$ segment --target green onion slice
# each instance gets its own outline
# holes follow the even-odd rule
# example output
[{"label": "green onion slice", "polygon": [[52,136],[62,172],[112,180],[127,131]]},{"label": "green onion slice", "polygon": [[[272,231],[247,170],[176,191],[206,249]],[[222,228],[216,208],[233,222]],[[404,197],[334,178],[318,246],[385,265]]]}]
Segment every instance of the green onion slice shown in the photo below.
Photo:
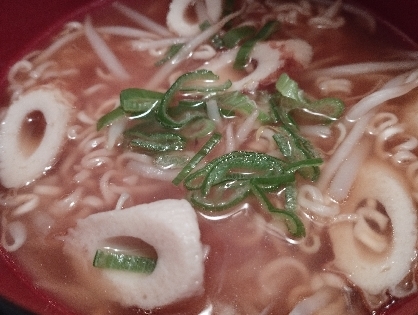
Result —
[{"label": "green onion slice", "polygon": [[125,112],[134,112],[132,113],[145,112],[149,111],[160,102],[164,94],[159,92],[148,90],[136,88],[129,88],[121,91],[120,96],[120,100],[121,106]]},{"label": "green onion slice", "polygon": [[154,159],[154,161],[155,165],[162,169],[178,168],[182,168],[183,167],[188,163],[189,159],[190,158],[186,155],[182,155],[169,153],[163,153],[159,155]]},{"label": "green onion slice", "polygon": [[280,23],[277,21],[273,20],[267,22],[254,37],[244,42],[238,51],[233,67],[239,70],[243,69],[247,64],[249,60],[249,57],[254,47],[258,41],[262,41],[267,39],[275,32],[276,32],[279,27]]},{"label": "green onion slice", "polygon": [[124,136],[131,138],[130,142],[129,142],[132,147],[138,147],[146,150],[162,152],[169,151],[176,151],[183,150],[186,144],[186,140],[180,135],[170,132],[164,132],[148,133],[142,132],[134,128],[135,129],[130,129],[124,132]]},{"label": "green onion slice", "polygon": [[232,207],[238,204],[248,196],[251,191],[250,186],[248,181],[231,181],[214,186],[211,190],[210,195],[203,195],[200,190],[196,190],[191,193],[190,201],[196,206],[205,210],[214,211],[219,211],[227,209]]},{"label": "green onion slice", "polygon": [[176,43],[178,44],[173,44],[167,51],[162,59],[161,59],[155,63],[155,66],[160,66],[162,65],[173,58],[184,46],[184,43]]},{"label": "green onion slice", "polygon": [[207,81],[205,85],[190,85],[192,84],[184,85],[180,90],[183,92],[192,92],[195,94],[199,93],[203,93],[207,94],[207,93],[224,91],[231,87],[233,83],[229,80],[226,81],[226,82],[220,85],[215,85],[211,83],[213,82],[208,82]]},{"label": "green onion slice", "polygon": [[315,181],[319,176],[319,170],[318,165],[322,164],[322,160],[310,142],[293,130],[287,126],[282,126],[277,129],[278,131],[273,137],[280,150],[289,163],[294,163],[292,166],[292,171],[297,171],[305,178]]},{"label": "green onion slice", "polygon": [[252,181],[251,190],[252,192],[264,207],[266,207],[273,216],[278,218],[284,221],[289,231],[293,236],[298,237],[302,237],[306,234],[304,226],[300,219],[294,211],[284,210],[279,209],[273,206],[273,205],[267,197],[263,191],[257,184]]},{"label": "green onion slice", "polygon": [[[254,100],[251,99],[246,95],[239,91],[233,91],[217,94],[215,97],[221,110],[223,111],[223,115],[227,116],[233,113],[237,112],[243,115],[248,116],[255,110],[259,108]],[[270,118],[268,114],[259,109],[259,114],[258,119],[263,122],[267,122]]]},{"label": "green onion slice", "polygon": [[[283,115],[288,116],[291,111],[299,110],[302,115],[309,116],[310,119],[315,120],[321,123],[329,123],[339,118],[342,114],[345,107],[343,102],[337,98],[325,98],[313,101],[308,100],[304,95],[304,91],[300,89],[296,81],[292,80],[287,74],[283,73],[276,82],[276,89],[282,95],[278,99],[280,109],[283,113]],[[294,125],[294,121],[287,117],[281,119]]]},{"label": "green onion slice", "polygon": [[234,47],[240,43],[238,42],[240,42],[253,36],[256,32],[256,28],[254,26],[246,25],[245,25],[240,27],[234,28],[225,33],[225,34],[222,38],[223,43],[224,47],[230,49]]},{"label": "green onion slice", "polygon": [[199,118],[187,124],[184,128],[182,128],[180,132],[185,138],[189,139],[193,139],[202,138],[211,134],[215,131],[216,127],[216,126],[215,122],[207,118]]},{"label": "green onion slice", "polygon": [[247,151],[235,151],[224,155],[214,160],[206,166],[209,170],[201,186],[202,194],[207,195],[211,187],[224,181],[232,179],[237,179],[230,173],[237,169],[247,179],[268,176],[272,174],[279,174],[283,172],[284,162],[272,156],[263,153]]},{"label": "green onion slice", "polygon": [[164,126],[168,128],[180,128],[182,127],[192,120],[197,117],[194,115],[187,116],[180,120],[176,120],[168,114],[168,109],[170,105],[173,100],[176,93],[189,83],[197,80],[202,81],[214,81],[220,78],[212,72],[207,70],[201,69],[203,70],[197,70],[193,72],[189,72],[179,77],[167,91],[164,95],[161,101],[156,108],[156,117],[159,122]]},{"label": "green onion slice", "polygon": [[97,131],[101,130],[104,127],[109,125],[114,121],[121,117],[123,117],[125,116],[125,112],[121,106],[120,106],[116,108],[103,116],[97,121],[96,128]]},{"label": "green onion slice", "polygon": [[157,264],[157,260],[151,258],[133,255],[126,254],[113,249],[106,249],[97,249],[93,262],[93,266],[99,268],[110,269],[114,269],[126,271],[142,273],[149,274],[153,272]]},{"label": "green onion slice", "polygon": [[172,181],[174,185],[179,185],[180,183],[196,166],[216,145],[220,140],[221,139],[221,135],[217,133],[216,133],[212,135],[212,136],[205,144],[192,158],[180,172]]}]

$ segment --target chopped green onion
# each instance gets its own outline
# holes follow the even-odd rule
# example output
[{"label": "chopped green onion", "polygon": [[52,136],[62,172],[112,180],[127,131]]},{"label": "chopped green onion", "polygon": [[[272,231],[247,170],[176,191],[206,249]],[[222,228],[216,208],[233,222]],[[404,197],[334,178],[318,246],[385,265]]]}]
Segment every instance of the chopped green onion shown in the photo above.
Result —
[{"label": "chopped green onion", "polygon": [[232,86],[232,82],[228,79],[226,82],[220,85],[216,85],[206,84],[202,86],[183,86],[180,90],[183,92],[187,92],[202,93],[200,92],[206,93],[217,92],[226,90]]},{"label": "chopped green onion", "polygon": [[243,43],[238,52],[233,65],[234,69],[242,70],[247,64],[249,60],[249,57],[254,47],[258,41],[262,41],[268,39],[278,28],[280,24],[278,21],[273,20],[267,22],[256,35],[252,38]]},{"label": "chopped green onion", "polygon": [[155,63],[155,66],[160,66],[162,65],[173,58],[183,47],[184,45],[184,43],[176,43],[178,44],[173,44],[168,50],[162,59],[161,59]]},{"label": "chopped green onion", "polygon": [[[189,192],[189,200],[197,207],[211,211],[220,211],[234,206],[253,194],[261,205],[275,217],[283,221],[292,235],[298,237],[305,235],[303,223],[296,213],[297,207],[296,172],[309,180],[316,180],[319,175],[319,167],[323,162],[319,154],[311,143],[300,134],[294,113],[312,116],[318,122],[328,122],[339,117],[344,109],[341,100],[329,98],[312,101],[306,98],[297,83],[284,73],[276,82],[277,93],[273,94],[266,91],[259,91],[250,96],[238,91],[226,91],[232,85],[229,80],[221,84],[215,82],[220,78],[210,71],[203,69],[181,75],[165,93],[136,89],[126,89],[121,92],[121,106],[100,118],[97,124],[98,130],[120,117],[127,116],[132,120],[140,119],[140,123],[123,133],[131,147],[149,151],[145,153],[155,157],[154,163],[162,168],[182,168],[172,182],[178,186],[182,181],[184,186]],[[215,132],[217,125],[207,117],[207,103],[210,99],[216,101],[220,111],[225,117],[238,115],[248,116],[257,111],[259,121],[277,131],[273,138],[283,156],[283,160],[261,152],[234,151],[210,160],[201,168],[197,170],[197,165],[207,156],[220,141],[221,135]],[[240,51],[237,61],[247,59],[257,40],[267,39],[276,29],[279,23],[272,21],[265,24],[255,37],[246,41]],[[162,154],[167,151],[183,150],[186,146],[186,141],[195,141],[213,134],[191,159],[178,153]],[[242,40],[232,37],[245,35],[246,26],[240,30],[236,29],[230,31],[226,37],[229,46]],[[283,190],[284,209],[277,209],[269,198]]]},{"label": "chopped green onion", "polygon": [[203,31],[207,29],[211,26],[211,23],[207,20],[206,20],[200,24],[199,27],[200,30]]},{"label": "chopped green onion", "polygon": [[260,177],[252,178],[251,181],[264,191],[267,192],[276,191],[283,187],[285,185],[291,183],[295,181],[295,177],[294,173],[293,173],[287,172],[289,173],[280,174],[276,174],[272,176],[266,177]]},{"label": "chopped green onion", "polygon": [[[230,92],[221,93],[215,96],[216,100],[218,101],[218,105],[220,108],[227,115],[228,111],[233,112],[237,112],[242,114],[248,117],[254,110],[259,109],[257,105],[255,102],[246,95],[239,91],[232,91]],[[264,112],[259,110],[259,114],[258,119],[263,122],[266,122],[270,119],[269,115]]]},{"label": "chopped green onion", "polygon": [[251,190],[252,192],[260,202],[262,204],[267,208],[272,215],[284,221],[289,231],[293,236],[297,237],[301,237],[305,236],[305,229],[303,223],[294,211],[281,210],[273,206],[273,205],[264,193],[262,189],[252,181]]},{"label": "chopped green onion", "polygon": [[293,173],[301,169],[306,168],[312,167],[316,167],[320,166],[323,162],[324,161],[320,158],[308,158],[306,159],[287,164],[286,167],[286,172],[290,172]]},{"label": "chopped green onion", "polygon": [[287,185],[285,189],[285,210],[290,211],[296,211],[297,207],[297,192],[296,187],[294,182],[292,182]]},{"label": "chopped green onion", "polygon": [[125,116],[125,112],[122,107],[119,106],[110,112],[101,117],[98,121],[96,125],[96,130],[98,131],[102,129],[104,127],[109,125],[114,121],[121,117]]},{"label": "chopped green onion", "polygon": [[168,115],[168,110],[169,106],[173,99],[176,93],[184,87],[187,83],[192,82],[198,80],[202,80],[204,81],[209,80],[211,81],[218,80],[219,77],[212,72],[207,70],[198,70],[184,74],[177,79],[174,83],[167,91],[164,95],[161,101],[158,105],[156,109],[156,116],[158,121],[164,126],[170,128],[180,128],[187,124],[187,123],[196,118],[196,116],[191,115],[184,118],[180,120],[176,120]]},{"label": "chopped green onion", "polygon": [[180,132],[185,138],[190,139],[202,138],[213,133],[216,128],[215,122],[209,119],[205,118],[201,118],[193,121],[183,128],[182,128]]},{"label": "chopped green onion", "polygon": [[187,141],[181,136],[177,134],[169,132],[164,132],[148,133],[142,132],[134,128],[135,129],[130,129],[124,132],[125,136],[132,138],[129,143],[133,147],[138,147],[146,150],[163,152],[170,151],[183,150]]},{"label": "chopped green onion", "polygon": [[149,274],[153,272],[156,266],[157,262],[155,259],[144,257],[126,254],[115,250],[109,249],[100,249],[96,251],[96,253],[93,262],[93,266],[99,268],[110,269],[114,269],[133,272],[144,273]]},{"label": "chopped green onion", "polygon": [[[296,192],[294,184],[295,180],[294,172],[298,170],[302,166],[298,164],[287,164],[283,161],[272,156],[262,153],[242,151],[235,151],[219,157],[211,161],[204,167],[187,176],[184,182],[184,186],[191,191],[190,201],[196,206],[209,211],[219,211],[233,206],[244,200],[251,192],[255,195],[261,204],[271,212],[273,216],[280,218],[285,222],[291,234],[298,237],[303,236],[305,232],[303,224],[295,213],[296,207]],[[286,206],[284,211],[274,207],[266,196],[266,193],[276,191],[285,187]]]},{"label": "chopped green onion", "polygon": [[203,209],[211,211],[218,211],[230,208],[238,204],[247,197],[251,190],[248,181],[232,181],[221,184],[214,186],[211,192],[211,196],[203,195],[200,190],[193,191],[191,194],[190,201],[196,206]]},{"label": "chopped green onion", "polygon": [[287,74],[283,73],[276,82],[276,89],[282,95],[278,99],[279,107],[282,112],[281,116],[283,121],[294,125],[294,121],[288,117],[287,117],[291,111],[298,110],[303,115],[308,115],[310,119],[318,121],[321,123],[327,123],[337,120],[342,114],[345,107],[343,102],[337,98],[325,98],[313,101],[308,100],[304,95],[304,91],[300,89],[296,81],[292,80]]},{"label": "chopped green onion", "polygon": [[[278,132],[272,136],[280,150],[290,163],[298,163],[297,170],[302,176],[313,181],[319,177],[319,172],[318,163],[322,163],[322,159],[320,159],[318,154],[313,147],[310,142],[287,126],[278,127]],[[305,162],[315,160],[315,163]]]},{"label": "chopped green onion", "polygon": [[189,157],[185,155],[173,154],[161,154],[156,157],[154,161],[155,165],[163,169],[176,168],[184,167],[188,162],[189,161]]},{"label": "chopped green onion", "polygon": [[207,175],[202,184],[201,188],[203,195],[207,195],[212,186],[227,180],[236,179],[229,173],[235,169],[240,170],[240,173],[246,173],[245,178],[248,179],[256,177],[261,177],[268,176],[272,174],[279,174],[283,172],[284,162],[274,157],[264,153],[245,151],[235,151],[224,155],[212,161],[206,166],[209,170]]},{"label": "chopped green onion", "polygon": [[159,92],[142,89],[133,88],[129,88],[121,91],[120,96],[120,100],[121,106],[125,112],[132,113],[137,113],[150,112],[161,100],[164,94]]},{"label": "chopped green onion", "polygon": [[174,185],[179,185],[182,180],[188,175],[205,156],[213,149],[220,140],[221,139],[221,135],[217,133],[216,133],[212,135],[212,136],[205,144],[193,157],[189,162],[172,181]]},{"label": "chopped green onion", "polygon": [[299,87],[296,81],[292,80],[286,73],[282,73],[284,74],[281,74],[277,81],[275,86],[277,91],[281,93],[284,96],[295,100],[301,103],[305,103],[305,98],[303,97],[303,93],[304,93]]},{"label": "chopped green onion", "polygon": [[239,42],[255,35],[256,29],[254,26],[246,25],[239,27],[229,30],[222,38],[223,44],[226,48],[230,49],[236,46]]}]

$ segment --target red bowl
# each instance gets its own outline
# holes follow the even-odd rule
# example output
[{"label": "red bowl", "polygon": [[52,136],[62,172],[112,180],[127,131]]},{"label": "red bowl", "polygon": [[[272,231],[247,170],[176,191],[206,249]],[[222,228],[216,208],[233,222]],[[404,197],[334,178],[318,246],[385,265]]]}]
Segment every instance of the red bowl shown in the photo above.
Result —
[{"label": "red bowl", "polygon": [[[2,1],[0,8],[0,89],[4,88],[6,82],[5,77],[10,66],[39,42],[55,31],[66,21],[96,6],[100,5],[111,0],[62,0],[58,1],[42,0],[27,1],[23,0],[14,0],[12,1]],[[47,315],[75,315],[75,313],[53,300],[44,292],[35,286],[26,275],[21,272],[19,266],[9,258],[6,252],[0,247],[0,296],[13,303],[38,314]],[[411,39],[418,43],[418,7],[415,0],[361,0],[360,4],[369,9],[384,20],[396,26]],[[418,296],[412,296],[385,313],[385,315],[407,315],[418,314]]]}]

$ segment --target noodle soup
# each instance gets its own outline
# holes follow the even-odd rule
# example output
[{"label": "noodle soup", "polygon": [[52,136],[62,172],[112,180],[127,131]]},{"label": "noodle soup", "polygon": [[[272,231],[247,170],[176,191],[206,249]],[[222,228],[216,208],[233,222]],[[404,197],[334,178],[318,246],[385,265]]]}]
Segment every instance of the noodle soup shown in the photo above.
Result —
[{"label": "noodle soup", "polygon": [[10,67],[0,133],[1,243],[37,286],[79,314],[374,314],[416,292],[416,176],[418,136],[415,125],[418,60],[414,45],[403,40],[364,11],[338,1],[333,4],[318,2],[240,2],[231,7],[213,2],[209,8],[203,1],[190,5],[178,0],[155,3],[113,2],[67,24],[49,42]]}]

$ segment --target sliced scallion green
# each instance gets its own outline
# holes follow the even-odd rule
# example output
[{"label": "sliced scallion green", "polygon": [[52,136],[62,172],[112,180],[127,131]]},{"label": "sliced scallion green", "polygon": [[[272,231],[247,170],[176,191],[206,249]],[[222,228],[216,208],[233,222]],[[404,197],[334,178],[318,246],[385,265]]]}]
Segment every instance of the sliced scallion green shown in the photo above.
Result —
[{"label": "sliced scallion green", "polygon": [[191,122],[186,126],[180,130],[180,132],[185,138],[190,139],[202,138],[213,133],[215,131],[216,127],[216,126],[215,122],[207,118],[201,118],[195,120]]},{"label": "sliced scallion green", "polygon": [[158,155],[154,160],[155,165],[163,169],[176,168],[181,168],[185,166],[188,162],[189,161],[189,157],[185,155],[163,153],[163,154]]},{"label": "sliced scallion green", "polygon": [[120,106],[116,108],[103,116],[97,121],[96,128],[97,131],[101,130],[104,127],[109,125],[114,121],[119,118],[125,116],[125,112],[122,107],[120,107]]},{"label": "sliced scallion green", "polygon": [[291,234],[296,237],[301,237],[305,236],[305,229],[303,223],[294,211],[282,210],[275,207],[273,205],[259,186],[252,181],[251,184],[251,191],[265,208],[267,208],[272,215],[276,217],[285,222],[288,229]]},{"label": "sliced scallion green", "polygon": [[132,113],[137,113],[148,112],[152,110],[161,100],[164,94],[162,93],[148,90],[135,88],[130,88],[121,91],[120,96],[120,100],[121,106],[125,112]]},{"label": "sliced scallion green", "polygon": [[157,262],[155,259],[139,256],[126,254],[115,250],[109,249],[100,249],[96,251],[96,253],[93,262],[93,266],[99,268],[110,269],[114,269],[126,271],[142,273],[149,274],[153,272],[156,266]]},{"label": "sliced scallion green", "polygon": [[317,179],[319,175],[319,171],[318,164],[322,164],[322,160],[309,141],[287,126],[282,126],[277,129],[277,133],[272,136],[284,156],[286,157],[289,163],[294,163],[292,171],[297,171],[304,177],[313,181]]},{"label": "sliced scallion green", "polygon": [[[259,108],[255,102],[246,95],[239,91],[233,91],[217,94],[215,97],[221,110],[223,110],[225,115],[228,115],[228,111],[231,112],[237,112],[246,116],[248,116],[255,110]],[[259,114],[258,119],[263,122],[267,122],[270,118],[268,114],[259,109]]]},{"label": "sliced scallion green", "polygon": [[254,37],[244,42],[238,51],[233,67],[239,70],[243,69],[247,64],[249,60],[249,57],[254,47],[258,41],[262,41],[267,39],[275,32],[276,32],[280,24],[277,20],[272,20],[267,22]]},{"label": "sliced scallion green", "polygon": [[212,136],[205,144],[192,158],[189,162],[172,181],[174,185],[179,185],[182,180],[188,175],[205,156],[213,149],[220,140],[221,139],[221,135],[217,133],[216,133],[212,135]]},{"label": "sliced scallion green", "polygon": [[162,65],[173,58],[183,47],[184,45],[184,43],[178,43],[170,46],[170,47],[162,59],[161,59],[155,63],[156,66],[160,66]]},{"label": "sliced scallion green", "polygon": [[226,48],[230,49],[234,47],[240,43],[240,42],[253,36],[256,32],[256,28],[253,26],[247,25],[245,25],[240,27],[234,28],[225,33],[225,34],[222,38],[223,44]]},{"label": "sliced scallion green", "polygon": [[172,132],[164,132],[146,133],[140,131],[136,129],[131,129],[124,132],[124,135],[132,139],[129,142],[132,147],[138,147],[146,150],[162,152],[168,151],[172,151],[183,150],[187,141],[180,135],[176,134]]},{"label": "sliced scallion green", "polygon": [[[300,89],[296,81],[290,78],[287,74],[283,73],[276,82],[276,89],[282,95],[278,99],[278,105],[285,116],[287,116],[293,111],[298,110],[303,115],[307,115],[311,120],[315,120],[321,123],[327,123],[337,120],[342,114],[345,107],[343,102],[337,98],[325,98],[313,101],[308,100],[304,95],[304,91]],[[294,124],[293,120],[289,120],[289,117],[282,117],[282,120],[290,122]]]},{"label": "sliced scallion green", "polygon": [[206,210],[213,211],[219,211],[230,208],[238,204],[242,201],[249,195],[250,191],[249,181],[230,181],[213,187],[210,196],[203,195],[200,190],[196,190],[191,193],[190,199],[193,204],[198,207]]},{"label": "sliced scallion green", "polygon": [[201,188],[203,195],[207,195],[211,187],[226,180],[235,179],[230,174],[235,170],[239,170],[239,173],[244,173],[246,174],[245,178],[248,179],[258,177],[268,176],[272,174],[278,174],[282,173],[284,162],[268,154],[249,151],[235,151],[224,155],[214,160],[209,165],[205,166],[210,169],[202,184]]},{"label": "sliced scallion green", "polygon": [[196,118],[196,116],[186,116],[185,118],[178,120],[175,119],[168,114],[168,110],[169,106],[173,99],[176,93],[184,87],[187,83],[192,82],[197,80],[202,81],[207,81],[205,80],[213,81],[218,80],[219,77],[212,72],[207,70],[201,69],[203,70],[197,70],[193,72],[189,72],[179,77],[167,91],[164,95],[161,101],[156,108],[156,117],[159,122],[164,126],[168,128],[180,128],[182,127],[192,120]]}]

